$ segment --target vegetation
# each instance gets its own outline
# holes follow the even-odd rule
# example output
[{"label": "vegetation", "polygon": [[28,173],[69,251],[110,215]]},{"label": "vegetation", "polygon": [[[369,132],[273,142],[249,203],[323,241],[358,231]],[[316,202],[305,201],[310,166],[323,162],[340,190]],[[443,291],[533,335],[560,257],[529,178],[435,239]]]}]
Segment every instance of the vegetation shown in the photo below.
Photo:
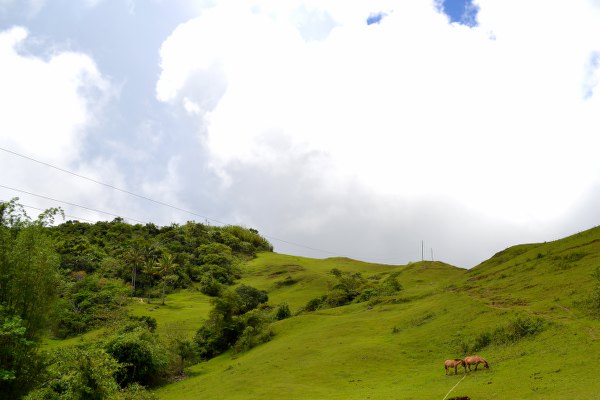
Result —
[{"label": "vegetation", "polygon": [[268,326],[268,318],[264,310],[255,310],[259,305],[268,302],[268,296],[265,292],[246,285],[242,285],[233,290],[225,291],[221,296],[212,301],[213,307],[207,320],[195,335],[194,340],[198,347],[200,357],[205,360],[212,358],[232,348],[238,352],[247,350],[269,340],[273,335]]},{"label": "vegetation", "polygon": [[337,268],[333,268],[330,272],[337,280],[336,284],[332,284],[328,293],[319,297],[309,300],[303,309],[306,311],[315,311],[319,309],[344,306],[353,302],[356,303],[364,302],[378,297],[387,296],[393,296],[402,290],[402,286],[398,280],[399,272],[390,273],[385,279],[381,280],[381,276],[374,276],[369,279],[365,279],[360,272],[343,272]]},{"label": "vegetation", "polygon": [[[70,221],[55,226],[55,217],[62,214],[60,209],[48,210],[32,221],[15,199],[0,203],[0,398],[18,398],[29,392],[29,398],[152,398],[141,386],[155,385],[181,373],[186,366],[197,359],[198,350],[189,338],[171,335],[161,339],[156,331],[156,320],[147,316],[132,319],[127,317],[127,307],[131,299],[144,296],[149,304],[152,298],[160,296],[163,307],[168,293],[176,289],[199,287],[216,297],[239,277],[239,265],[261,251],[272,251],[271,245],[254,230],[231,226],[213,227],[193,222],[180,226],[131,225],[118,218],[110,222],[92,224]],[[90,346],[58,350],[47,353],[40,351],[40,341],[49,334],[60,339],[78,335],[103,326],[113,332],[110,336],[97,340]],[[253,292],[241,290],[242,307],[252,308]]]},{"label": "vegetation", "polygon": [[[15,201],[0,205],[0,398],[55,399],[88,399],[279,398],[283,392],[289,399],[441,398],[460,381],[451,396],[487,399],[592,398],[600,391],[593,355],[600,353],[600,227],[554,242],[520,245],[504,250],[469,271],[438,262],[418,262],[403,266],[376,265],[343,258],[318,260],[272,253],[270,246],[256,231],[239,227],[214,227],[190,222],[180,226],[130,225],[121,220],[88,224],[70,221],[56,226],[52,220],[61,210],[50,210],[35,220],[29,219]],[[491,368],[456,376],[444,374],[443,360],[475,353],[487,358]]]}]

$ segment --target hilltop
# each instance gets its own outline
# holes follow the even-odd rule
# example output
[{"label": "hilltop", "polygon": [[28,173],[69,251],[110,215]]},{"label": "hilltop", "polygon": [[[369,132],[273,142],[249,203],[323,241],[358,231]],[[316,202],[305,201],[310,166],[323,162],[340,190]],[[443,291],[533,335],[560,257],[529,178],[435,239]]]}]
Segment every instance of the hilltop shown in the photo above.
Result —
[{"label": "hilltop", "polygon": [[315,260],[264,252],[246,265],[241,282],[266,290],[273,305],[286,301],[296,312],[312,298],[326,292],[331,277],[327,272],[333,268],[365,275],[397,273],[404,290],[391,298],[302,313],[274,324],[276,334],[271,341],[242,354],[226,354],[192,367],[189,378],[158,390],[160,398],[177,399],[189,397],[241,399],[247,398],[334,399],[405,399],[442,398],[461,376],[444,376],[443,365],[445,359],[465,356],[467,352],[477,352],[490,362],[491,369],[470,373],[453,393],[477,399],[538,398],[593,398],[600,390],[594,364],[600,351],[600,323],[590,314],[586,304],[594,290],[593,272],[600,263],[600,229],[596,228],[555,242],[519,245],[504,250],[469,271],[436,262],[419,262],[404,266],[387,266],[342,259]]}]

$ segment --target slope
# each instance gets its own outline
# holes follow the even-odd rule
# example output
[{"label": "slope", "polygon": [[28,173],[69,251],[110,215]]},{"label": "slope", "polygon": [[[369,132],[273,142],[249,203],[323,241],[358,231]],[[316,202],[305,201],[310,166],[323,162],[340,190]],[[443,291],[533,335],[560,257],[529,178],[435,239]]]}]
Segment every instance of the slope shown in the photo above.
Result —
[{"label": "slope", "polygon": [[[156,391],[163,399],[204,398],[245,399],[249,398],[330,399],[403,399],[442,398],[462,376],[444,376],[443,359],[465,356],[464,351],[490,334],[492,339],[478,351],[491,362],[492,369],[469,373],[453,393],[479,399],[534,398],[593,398],[600,390],[593,363],[600,351],[600,327],[598,321],[589,317],[581,306],[593,288],[590,276],[600,256],[600,230],[594,229],[556,242],[515,246],[498,254],[470,271],[463,270],[440,263],[427,262],[395,267],[363,263],[346,259],[313,260],[264,252],[248,264],[242,282],[268,291],[271,304],[286,302],[297,311],[309,300],[326,292],[331,277],[326,273],[332,268],[381,276],[396,271],[405,289],[398,297],[301,314],[274,324],[276,335],[272,341],[240,355],[226,354],[191,368],[189,378]],[[508,329],[514,321],[539,321],[543,328],[531,335],[508,342],[494,342],[494,332]],[[581,355],[592,354],[592,360]]]}]

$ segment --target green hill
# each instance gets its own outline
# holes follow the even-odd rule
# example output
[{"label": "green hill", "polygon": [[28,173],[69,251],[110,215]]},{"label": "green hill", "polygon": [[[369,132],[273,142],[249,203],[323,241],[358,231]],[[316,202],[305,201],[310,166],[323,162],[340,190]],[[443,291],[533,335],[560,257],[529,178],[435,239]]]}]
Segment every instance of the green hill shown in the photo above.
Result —
[{"label": "green hill", "polygon": [[[593,318],[586,306],[597,284],[591,276],[600,263],[600,227],[555,242],[514,246],[501,252],[471,270],[465,270],[436,262],[421,262],[403,266],[376,265],[340,258],[317,260],[271,253],[262,253],[246,265],[240,283],[267,290],[272,305],[287,302],[295,314],[310,300],[326,293],[332,284],[331,268],[377,278],[396,272],[404,289],[397,295],[345,306],[301,313],[273,324],[276,335],[271,341],[242,354],[228,353],[190,368],[187,379],[163,387],[156,392],[161,399],[203,398],[208,399],[368,399],[442,399],[455,384],[460,383],[450,396],[468,396],[472,399],[597,398],[600,388],[596,365],[600,351],[600,322]],[[469,373],[463,381],[462,374],[445,376],[443,365],[444,359],[464,357],[467,352],[476,352],[488,360],[492,368]],[[197,309],[199,314],[208,310],[204,304]]]}]

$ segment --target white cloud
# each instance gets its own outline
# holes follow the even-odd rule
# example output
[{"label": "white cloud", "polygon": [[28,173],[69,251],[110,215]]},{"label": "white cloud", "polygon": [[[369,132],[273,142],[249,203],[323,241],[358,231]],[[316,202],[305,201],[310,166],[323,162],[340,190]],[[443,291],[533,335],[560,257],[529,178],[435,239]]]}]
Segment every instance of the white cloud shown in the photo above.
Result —
[{"label": "white cloud", "polygon": [[0,67],[0,108],[3,112],[3,117],[0,121],[0,143],[16,151],[21,151],[33,156],[43,155],[48,162],[60,160],[66,165],[78,157],[79,148],[85,128],[93,122],[93,110],[94,102],[108,93],[110,85],[100,74],[91,58],[83,54],[71,52],[62,52],[51,55],[48,60],[28,54],[24,51],[28,34],[24,28],[17,27],[0,33],[0,56],[2,60]]},{"label": "white cloud", "polygon": [[[92,160],[82,157],[82,146],[89,128],[96,123],[96,114],[101,112],[102,105],[112,93],[110,83],[101,75],[92,59],[84,54],[66,51],[53,53],[47,58],[30,54],[27,50],[29,35],[27,29],[16,27],[0,33],[0,109],[2,113],[0,120],[0,146],[4,148],[42,161],[118,184],[120,177],[115,171],[115,166],[108,160]],[[93,204],[98,208],[111,203],[101,187],[5,152],[0,153],[0,168],[3,172],[1,185],[56,199],[81,204]],[[24,204],[43,208],[48,207],[48,201],[23,192],[3,189],[0,195],[0,201],[19,196]],[[54,202],[53,206],[64,206],[69,213],[70,207]],[[90,216],[80,210],[74,214]]]},{"label": "white cloud", "polygon": [[[235,181],[234,170],[239,164],[270,169],[272,174],[308,154],[321,154],[304,165],[324,185],[344,187],[353,182],[359,189],[387,198],[415,202],[442,196],[478,215],[541,232],[544,226],[565,216],[599,180],[600,170],[595,153],[600,141],[598,80],[600,41],[600,9],[585,0],[571,2],[568,8],[556,2],[479,1],[478,27],[453,24],[430,3],[418,0],[402,2],[283,2],[255,1],[247,8],[224,1],[177,28],[161,47],[162,72],[157,85],[157,98],[183,106],[201,121],[203,138],[220,173]],[[314,19],[315,12],[334,21],[330,30],[315,40],[302,22]],[[389,14],[378,24],[367,26],[366,17],[381,10]],[[328,169],[321,168],[321,161],[327,160]]]}]

